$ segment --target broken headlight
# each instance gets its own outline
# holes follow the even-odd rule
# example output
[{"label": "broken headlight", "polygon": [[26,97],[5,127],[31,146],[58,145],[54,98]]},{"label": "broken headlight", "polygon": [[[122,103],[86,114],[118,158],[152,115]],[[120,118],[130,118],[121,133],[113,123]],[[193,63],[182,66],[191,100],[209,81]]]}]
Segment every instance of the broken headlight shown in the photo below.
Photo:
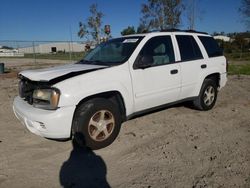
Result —
[{"label": "broken headlight", "polygon": [[51,89],[37,89],[33,91],[33,106],[35,107],[44,109],[49,110],[53,110],[57,109],[59,101],[60,95],[60,91],[58,89],[54,88],[49,88]]}]

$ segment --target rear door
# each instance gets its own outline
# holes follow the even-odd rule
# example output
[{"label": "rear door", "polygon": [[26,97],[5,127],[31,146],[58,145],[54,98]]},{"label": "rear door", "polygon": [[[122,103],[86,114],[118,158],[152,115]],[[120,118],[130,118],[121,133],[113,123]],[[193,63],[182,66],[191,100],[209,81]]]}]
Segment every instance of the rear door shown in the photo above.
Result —
[{"label": "rear door", "polygon": [[198,84],[200,83],[200,79],[203,72],[207,65],[204,61],[203,55],[193,35],[185,35],[181,34],[183,35],[176,35],[176,41],[179,48],[180,58],[180,68],[182,73],[181,78],[181,86],[182,86],[180,95],[180,99],[182,99],[190,97],[194,97],[195,93],[195,89]]},{"label": "rear door", "polygon": [[[135,111],[139,111],[154,107],[175,101],[179,98],[181,79],[180,65],[177,63],[175,63],[175,56],[173,44],[171,35],[166,36],[157,36],[152,38],[148,40],[141,50],[134,64],[131,68],[131,74],[133,86],[134,93]],[[143,58],[148,60],[144,61],[142,60]],[[143,65],[143,61],[147,63]]]}]

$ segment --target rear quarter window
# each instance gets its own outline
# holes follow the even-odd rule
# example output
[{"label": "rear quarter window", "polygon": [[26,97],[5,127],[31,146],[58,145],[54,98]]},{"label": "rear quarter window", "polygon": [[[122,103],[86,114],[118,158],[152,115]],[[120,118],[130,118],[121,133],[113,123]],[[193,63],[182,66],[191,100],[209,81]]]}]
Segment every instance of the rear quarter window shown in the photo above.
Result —
[{"label": "rear quarter window", "polygon": [[203,36],[199,36],[199,38],[205,48],[207,53],[209,57],[214,57],[223,56],[223,54],[222,50],[219,46],[217,42],[215,41],[213,37]]}]

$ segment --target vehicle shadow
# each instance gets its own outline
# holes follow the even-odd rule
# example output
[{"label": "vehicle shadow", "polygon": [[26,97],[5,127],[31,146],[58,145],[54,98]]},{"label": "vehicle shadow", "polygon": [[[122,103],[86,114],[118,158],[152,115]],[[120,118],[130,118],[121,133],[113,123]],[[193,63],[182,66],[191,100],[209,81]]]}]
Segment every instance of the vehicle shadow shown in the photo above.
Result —
[{"label": "vehicle shadow", "polygon": [[[65,188],[87,188],[96,187],[109,188],[110,186],[107,181],[106,178],[107,168],[105,163],[102,158],[94,153],[91,149],[86,147],[81,144],[81,146],[77,145],[75,140],[72,141],[73,149],[68,160],[64,162],[61,168],[59,176],[61,186]],[[83,139],[82,135],[77,135],[80,137],[81,136]]]}]

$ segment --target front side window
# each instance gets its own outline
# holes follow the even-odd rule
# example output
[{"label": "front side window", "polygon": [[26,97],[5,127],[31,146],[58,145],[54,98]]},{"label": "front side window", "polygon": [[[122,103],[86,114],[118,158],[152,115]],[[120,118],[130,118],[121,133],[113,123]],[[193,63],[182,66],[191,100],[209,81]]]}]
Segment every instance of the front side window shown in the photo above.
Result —
[{"label": "front side window", "polygon": [[150,62],[150,66],[154,66],[161,65],[169,64],[175,62],[174,50],[173,49],[172,41],[170,36],[157,36],[159,37],[154,37],[150,39],[149,40],[144,46],[140,52],[138,57],[137,59],[137,63],[143,63],[143,58],[145,59],[149,59],[146,63]]},{"label": "front side window", "polygon": [[103,43],[98,46],[88,54],[80,61],[77,63],[84,64],[107,65],[109,66],[122,64],[123,63],[128,60],[137,46],[139,44],[143,37],[124,37],[122,38],[112,39],[107,42]]},{"label": "front side window", "polygon": [[177,35],[176,37],[180,52],[182,62],[183,61],[189,61],[194,60],[201,59],[203,58],[202,54],[198,45],[193,37],[194,36],[186,35]]}]

